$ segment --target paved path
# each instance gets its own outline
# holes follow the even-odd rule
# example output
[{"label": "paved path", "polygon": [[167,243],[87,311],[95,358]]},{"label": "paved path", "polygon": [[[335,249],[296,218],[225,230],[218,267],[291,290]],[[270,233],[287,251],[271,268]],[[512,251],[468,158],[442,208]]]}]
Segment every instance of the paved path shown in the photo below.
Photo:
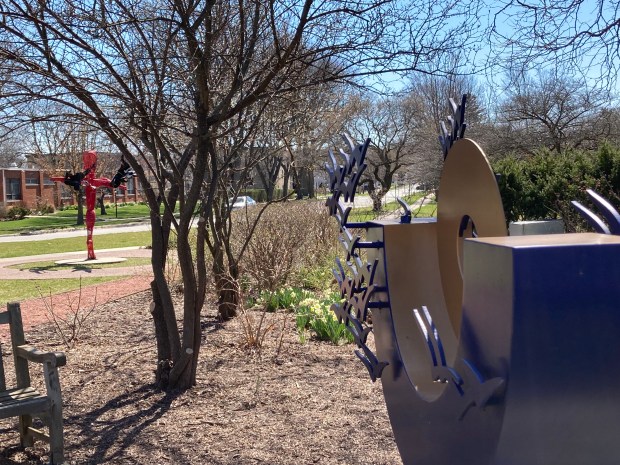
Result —
[{"label": "paved path", "polygon": [[[86,227],[62,230],[52,232],[44,231],[25,234],[0,235],[0,243],[21,242],[36,241],[72,237],[77,237],[82,236],[86,239]],[[149,223],[134,224],[136,223],[113,226],[101,227],[96,225],[93,232],[94,236],[106,234],[131,232],[150,231],[151,228]]]},{"label": "paved path", "polygon": [[[105,304],[150,289],[151,276],[142,275],[134,276],[109,283],[94,285],[86,285],[76,290],[50,295],[44,295],[36,298],[25,300],[20,302],[23,323],[26,331],[38,325],[55,321],[65,331],[70,330],[71,319],[70,315],[76,315],[82,318],[92,309],[96,310]],[[4,324],[0,329],[0,343],[8,343],[8,328]]]},{"label": "paved path", "polygon": [[[106,268],[97,268],[96,265],[89,266],[87,262],[82,265],[66,265],[66,269],[52,271],[35,268],[21,270],[9,267],[14,265],[48,261],[54,261],[68,259],[78,259],[86,258],[88,252],[84,251],[60,253],[0,259],[0,280],[13,279],[47,279],[116,276],[128,275],[133,276],[152,276],[151,264],[136,266],[124,266],[121,262],[117,266]],[[95,250],[97,258],[117,257],[122,258],[132,258],[136,257],[151,258],[151,249],[136,247],[125,247],[127,248]]]},{"label": "paved path", "polygon": [[[89,267],[87,262],[83,266],[69,265],[63,270],[48,271],[37,268],[25,270],[9,268],[13,265],[35,262],[64,260],[69,259],[81,260],[87,257],[86,246],[83,251],[39,255],[0,259],[0,279],[48,279],[132,275],[130,276],[152,276],[151,265],[135,266],[128,267],[122,265],[106,268]],[[85,227],[51,232],[47,231],[35,232],[29,234],[7,235],[0,236],[0,243],[39,241],[71,237],[86,237]],[[112,249],[95,249],[97,258],[117,257],[122,258],[151,258],[151,249],[137,247],[127,247]],[[102,234],[148,231],[151,225],[147,223],[136,223],[105,227],[95,227],[94,233],[95,237]]]},{"label": "paved path", "polygon": [[[106,268],[94,268],[71,265],[62,270],[51,271],[34,268],[21,270],[8,267],[12,265],[52,260],[53,261],[70,258],[86,258],[87,251],[63,253],[0,259],[0,280],[14,279],[39,280],[69,278],[113,276],[125,276],[118,281],[95,285],[85,285],[76,290],[52,295],[46,295],[20,302],[23,320],[26,331],[37,325],[53,321],[62,322],[66,315],[82,312],[122,298],[149,289],[152,278],[151,264],[140,266],[122,266]],[[152,250],[138,247],[127,247],[118,249],[96,250],[97,258],[114,257],[128,258],[137,257],[150,258]],[[0,327],[0,341],[7,341],[8,333]]]}]

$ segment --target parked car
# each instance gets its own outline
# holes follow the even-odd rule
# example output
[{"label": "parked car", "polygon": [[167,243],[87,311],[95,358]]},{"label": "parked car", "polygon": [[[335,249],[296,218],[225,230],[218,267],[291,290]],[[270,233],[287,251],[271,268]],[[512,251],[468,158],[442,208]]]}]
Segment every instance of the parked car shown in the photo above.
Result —
[{"label": "parked car", "polygon": [[248,196],[240,196],[235,199],[231,198],[229,201],[232,205],[232,209],[237,209],[251,206],[256,205],[256,201],[250,197]]}]

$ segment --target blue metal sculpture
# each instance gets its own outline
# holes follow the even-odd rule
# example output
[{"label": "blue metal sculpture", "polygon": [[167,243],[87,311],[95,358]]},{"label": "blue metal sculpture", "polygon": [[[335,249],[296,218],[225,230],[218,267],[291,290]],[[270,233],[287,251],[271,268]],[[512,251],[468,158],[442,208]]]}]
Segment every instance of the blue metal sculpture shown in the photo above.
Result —
[{"label": "blue metal sculpture", "polygon": [[[339,222],[347,263],[337,262],[336,276],[344,302],[331,307],[354,335],[358,354],[373,381],[381,377],[386,404],[401,457],[406,465],[550,465],[617,464],[620,460],[620,444],[614,431],[620,414],[620,373],[614,368],[620,358],[620,310],[620,237],[593,233],[544,236],[507,237],[505,218],[495,177],[480,146],[464,137],[464,98],[460,106],[451,101],[453,114],[441,137],[445,160],[440,182],[437,218],[408,218],[405,210],[404,221],[347,222],[350,210],[339,199],[353,200],[356,184],[365,168],[364,158],[368,143],[356,145],[348,138],[349,153],[341,153],[341,165],[330,152],[333,196],[326,203]],[[620,214],[603,199],[589,192],[607,223],[581,205],[576,206],[600,232],[617,234],[620,230]],[[376,352],[371,351],[367,343],[372,323]],[[351,232],[351,228],[365,229],[365,240]]]},{"label": "blue metal sculpture", "polygon": [[[367,344],[367,338],[371,330],[368,324],[368,310],[372,307],[376,308],[389,304],[381,299],[380,295],[385,293],[385,288],[375,285],[374,280],[378,260],[364,263],[359,253],[360,249],[381,249],[383,245],[380,241],[366,242],[351,233],[351,228],[365,228],[372,227],[367,223],[348,223],[348,217],[352,206],[344,206],[341,201],[341,197],[347,202],[354,200],[355,193],[362,174],[366,168],[365,159],[370,140],[357,146],[348,136],[343,136],[344,141],[348,144],[349,153],[339,150],[343,163],[339,165],[331,150],[329,154],[331,164],[325,164],[330,178],[330,187],[332,195],[326,202],[330,214],[338,220],[340,228],[340,241],[346,253],[347,259],[345,266],[336,258],[337,269],[333,270],[344,302],[332,304],[332,308],[341,323],[344,323],[352,334],[359,349],[354,352],[367,368],[373,382],[380,377],[386,363],[379,361]],[[374,297],[374,302],[370,302]]]},{"label": "blue metal sculpture", "polygon": [[461,103],[458,104],[450,97],[449,102],[453,115],[448,117],[448,127],[443,120],[440,124],[441,130],[439,141],[443,151],[444,161],[447,156],[450,149],[456,140],[462,139],[466,130],[465,115],[467,96],[465,93],[461,98]]}]

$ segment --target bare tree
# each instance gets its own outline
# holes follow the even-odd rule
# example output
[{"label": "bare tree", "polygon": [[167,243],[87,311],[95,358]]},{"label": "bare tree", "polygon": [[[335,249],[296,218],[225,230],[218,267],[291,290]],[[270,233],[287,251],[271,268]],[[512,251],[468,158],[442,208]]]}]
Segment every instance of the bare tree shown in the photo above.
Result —
[{"label": "bare tree", "polygon": [[[200,319],[207,283],[205,239],[207,225],[214,216],[225,185],[220,178],[238,151],[226,156],[217,146],[231,128],[229,123],[252,109],[257,118],[263,113],[261,106],[271,98],[330,81],[344,81],[384,71],[414,69],[444,50],[455,46],[452,36],[455,29],[466,42],[470,36],[457,15],[471,14],[471,7],[447,1],[404,2],[365,0],[359,2],[296,0],[285,2],[242,0],[236,3],[216,1],[147,0],[135,3],[116,0],[86,4],[76,0],[49,2],[30,0],[5,0],[0,3],[0,76],[10,76],[3,85],[1,103],[12,110],[0,113],[14,125],[27,122],[31,103],[38,100],[53,101],[63,106],[64,117],[73,113],[103,131],[136,172],[151,210],[154,317],[158,353],[157,378],[160,385],[185,388],[195,384],[198,354],[202,338]],[[182,326],[178,327],[169,284],[165,272],[170,234],[176,234],[176,252],[184,284]],[[189,233],[199,201],[202,220],[198,222],[196,247],[192,245]],[[178,201],[178,217],[172,215]]]},{"label": "bare tree", "polygon": [[366,100],[360,99],[356,104],[358,110],[357,114],[353,117],[349,131],[355,139],[362,140],[370,135],[371,141],[366,160],[368,166],[361,184],[366,186],[373,203],[373,211],[377,212],[381,211],[383,198],[390,189],[394,181],[395,174],[414,163],[416,149],[419,143],[421,112],[416,99],[405,96],[397,95],[392,97],[373,100]]},{"label": "bare tree", "polygon": [[343,133],[346,106],[345,102],[347,93],[344,85],[330,82],[309,88],[304,88],[272,99],[253,141],[253,148],[262,151],[264,155],[256,166],[257,176],[266,192],[268,200],[275,200],[274,191],[277,184],[283,187],[282,197],[288,197],[291,182],[298,197],[306,195],[313,196],[314,182],[314,171],[322,168],[322,148],[333,135]]},{"label": "bare tree", "polygon": [[23,145],[23,137],[19,137],[18,135],[12,135],[11,137],[7,137],[0,139],[0,167],[6,168],[14,166],[19,167],[26,161],[24,150],[25,148]]},{"label": "bare tree", "polygon": [[[44,118],[33,118],[31,126],[31,137],[33,149],[28,158],[49,174],[61,176],[68,172],[72,174],[84,171],[82,156],[83,152],[95,148],[103,152],[98,159],[97,167],[98,175],[105,175],[106,170],[111,170],[112,163],[106,155],[107,138],[103,138],[101,132],[82,122],[77,117],[67,121],[58,120],[50,120]],[[80,185],[78,190],[68,187],[56,185],[54,189],[69,189],[75,200],[77,207],[76,225],[84,225],[83,189]],[[45,109],[50,112],[50,107]]]},{"label": "bare tree", "polygon": [[[219,188],[216,193],[212,215],[201,218],[209,226],[205,231],[206,244],[212,258],[212,272],[216,287],[220,315],[224,318],[234,317],[241,298],[239,283],[241,262],[260,219],[270,203],[286,199],[286,188],[284,197],[276,198],[273,193],[279,170],[284,171],[284,185],[287,186],[286,173],[290,173],[297,184],[303,173],[313,173],[316,163],[317,145],[322,144],[326,136],[325,130],[332,129],[335,110],[329,106],[334,102],[334,86],[322,85],[312,89],[302,89],[253,105],[226,123],[226,136],[218,139],[216,147],[222,168],[219,177]],[[253,183],[255,171],[262,178],[268,193],[267,202],[256,215],[247,215],[245,211],[235,212],[236,218],[231,214],[232,202],[248,184]],[[262,170],[265,166],[271,168],[267,179]],[[239,220],[239,216],[245,218],[245,222]],[[320,95],[320,104],[316,99]],[[298,187],[298,195],[302,190]],[[260,112],[263,116],[257,117]]]},{"label": "bare tree", "polygon": [[618,37],[620,33],[620,3],[616,0],[551,0],[543,2],[536,0],[506,0],[495,5],[491,14],[492,18],[490,35],[494,53],[489,65],[492,66],[500,63],[507,69],[523,73],[540,66],[551,64],[568,68],[591,78],[597,77],[610,86],[614,84],[620,68],[620,49],[618,45]]},{"label": "bare tree", "polygon": [[533,77],[526,77],[519,80],[513,79],[508,89],[508,97],[500,108],[505,131],[511,137],[513,150],[531,153],[535,150],[544,147],[559,153],[568,148],[590,147],[595,143],[609,137],[612,130],[602,111],[609,102],[609,93],[599,88],[589,88],[586,82],[551,73],[540,72]]},{"label": "bare tree", "polygon": [[437,187],[443,162],[443,153],[437,139],[440,132],[440,123],[453,113],[448,104],[450,98],[459,101],[462,95],[467,95],[466,111],[467,131],[467,137],[473,137],[482,144],[487,138],[488,126],[482,88],[472,74],[467,73],[461,58],[457,55],[447,55],[439,60],[444,63],[447,69],[452,69],[454,73],[444,76],[438,76],[430,74],[413,74],[410,78],[406,88],[407,98],[415,102],[416,117],[418,127],[417,136],[419,140],[415,155],[415,160],[410,169],[410,177],[428,187]]},{"label": "bare tree", "polygon": [[256,134],[252,139],[250,149],[260,154],[257,161],[255,168],[257,180],[265,191],[265,195],[268,202],[276,200],[276,188],[282,176],[283,158],[283,147],[279,142],[276,133],[276,129],[280,123],[280,113],[271,109],[266,117],[262,118]]},{"label": "bare tree", "polygon": [[283,111],[284,116],[283,124],[278,127],[276,132],[279,142],[283,148],[284,196],[288,195],[288,188],[291,181],[297,199],[305,196],[314,197],[314,172],[318,169],[323,169],[323,155],[326,144],[331,142],[336,135],[343,133],[347,113],[350,109],[346,102],[348,94],[344,86],[330,84],[311,89],[303,89],[291,95]]}]

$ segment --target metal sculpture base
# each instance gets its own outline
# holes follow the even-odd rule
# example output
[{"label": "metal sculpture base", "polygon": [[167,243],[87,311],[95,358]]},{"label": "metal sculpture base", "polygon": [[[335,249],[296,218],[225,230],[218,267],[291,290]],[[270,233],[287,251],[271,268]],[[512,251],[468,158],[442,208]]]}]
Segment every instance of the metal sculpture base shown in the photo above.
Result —
[{"label": "metal sculpture base", "polygon": [[378,282],[384,281],[390,291],[390,308],[372,310],[378,360],[387,363],[381,377],[391,423],[404,464],[431,465],[475,464],[480,465],[581,465],[588,463],[615,465],[620,459],[620,444],[615,433],[620,411],[620,373],[614,369],[620,359],[620,237],[591,234],[465,239],[460,264],[463,274],[463,305],[459,335],[453,331],[441,290],[434,221],[428,220],[407,225],[383,223],[369,230],[370,239],[384,241],[384,250],[372,251],[383,265],[377,270]]},{"label": "metal sculpture base", "polygon": [[[496,177],[482,149],[474,141],[463,139],[465,96],[459,105],[450,99],[453,114],[440,134],[445,160],[439,187],[437,220],[412,220],[407,204],[401,222],[348,222],[350,208],[343,203],[353,200],[358,183],[366,169],[365,156],[370,140],[360,145],[345,137],[349,152],[341,150],[338,158],[330,151],[327,167],[332,195],[325,204],[339,224],[346,261],[337,260],[334,272],[342,299],[331,308],[351,332],[358,348],[355,352],[374,381],[380,377],[397,445],[405,465],[614,465],[620,461],[620,441],[616,440],[615,427],[620,415],[620,374],[615,370],[620,357],[620,237],[600,234],[506,237],[506,222]],[[610,203],[588,190],[589,197],[600,211],[603,219],[578,203],[573,203],[599,233],[620,234],[620,214]],[[375,338],[376,354],[366,340],[372,332]],[[366,239],[355,234],[357,227],[366,230]]]}]

